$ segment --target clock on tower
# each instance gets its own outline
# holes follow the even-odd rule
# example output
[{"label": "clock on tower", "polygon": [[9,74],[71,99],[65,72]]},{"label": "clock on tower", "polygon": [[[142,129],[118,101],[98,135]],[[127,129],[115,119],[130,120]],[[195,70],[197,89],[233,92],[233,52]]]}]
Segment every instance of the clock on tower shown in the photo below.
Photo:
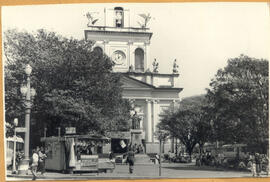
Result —
[{"label": "clock on tower", "polygon": [[126,56],[124,52],[119,50],[116,50],[112,55],[112,59],[117,65],[121,65],[125,62],[126,58]]}]

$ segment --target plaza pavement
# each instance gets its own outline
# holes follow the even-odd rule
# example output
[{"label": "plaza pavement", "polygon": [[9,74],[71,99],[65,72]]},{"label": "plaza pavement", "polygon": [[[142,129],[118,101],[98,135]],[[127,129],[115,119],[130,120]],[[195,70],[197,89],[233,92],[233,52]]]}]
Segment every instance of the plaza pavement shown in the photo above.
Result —
[{"label": "plaza pavement", "polygon": [[[38,176],[37,180],[69,180],[73,179],[78,180],[93,179],[146,179],[169,178],[237,178],[241,177],[244,178],[251,177],[251,173],[246,171],[242,172],[243,171],[237,171],[217,169],[210,167],[198,167],[194,165],[194,163],[187,164],[179,163],[162,163],[162,174],[163,175],[159,176],[159,165],[150,164],[138,165],[135,164],[134,169],[134,173],[129,175],[128,170],[128,165],[116,165],[115,170],[111,173],[98,173],[100,174],[92,173],[87,173],[77,174],[79,173],[71,174],[65,174],[54,172],[47,172],[42,176]],[[9,170],[7,173],[7,181],[28,180],[32,179],[32,175],[22,175],[24,176],[16,175],[12,175]],[[266,177],[265,175],[262,177]]]}]

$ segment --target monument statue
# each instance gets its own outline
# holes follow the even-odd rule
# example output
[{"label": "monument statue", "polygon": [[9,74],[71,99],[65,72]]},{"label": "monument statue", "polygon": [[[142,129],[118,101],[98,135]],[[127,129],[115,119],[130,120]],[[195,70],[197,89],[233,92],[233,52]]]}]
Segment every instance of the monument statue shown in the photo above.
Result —
[{"label": "monument statue", "polygon": [[132,129],[140,129],[140,122],[141,120],[140,115],[139,117],[136,111],[133,111],[131,112],[132,114],[131,118],[132,122]]}]

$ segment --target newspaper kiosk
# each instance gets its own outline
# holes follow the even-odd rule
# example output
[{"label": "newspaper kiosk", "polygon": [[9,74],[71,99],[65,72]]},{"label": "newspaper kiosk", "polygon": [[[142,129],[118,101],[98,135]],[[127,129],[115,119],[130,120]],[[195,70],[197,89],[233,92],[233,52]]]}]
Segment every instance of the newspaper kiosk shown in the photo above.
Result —
[{"label": "newspaper kiosk", "polygon": [[69,135],[62,137],[49,137],[40,139],[45,143],[45,146],[47,157],[45,161],[45,168],[48,170],[55,170],[65,172],[98,172],[101,170],[106,172],[108,170],[112,171],[114,168],[114,163],[108,159],[101,159],[99,163],[99,155],[103,152],[99,150],[104,146],[110,143],[110,139],[106,137],[102,136],[86,135]]}]

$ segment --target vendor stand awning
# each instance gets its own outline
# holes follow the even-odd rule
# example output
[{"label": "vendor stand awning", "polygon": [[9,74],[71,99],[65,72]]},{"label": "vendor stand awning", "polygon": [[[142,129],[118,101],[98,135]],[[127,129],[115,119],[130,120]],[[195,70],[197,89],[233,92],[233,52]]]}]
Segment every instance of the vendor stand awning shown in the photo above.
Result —
[{"label": "vendor stand awning", "polygon": [[67,136],[59,137],[54,137],[56,136],[48,137],[42,137],[41,140],[42,142],[46,141],[48,142],[52,141],[50,142],[57,141],[65,141],[70,138],[83,139],[95,140],[109,142],[110,140],[110,138],[104,136],[96,135],[65,135]]},{"label": "vendor stand awning", "polygon": [[19,143],[24,143],[24,140],[19,136],[12,136],[14,137],[9,137],[5,140],[8,141],[13,141],[14,142],[15,141]]},{"label": "vendor stand awning", "polygon": [[107,136],[110,138],[115,139],[126,139],[130,140],[131,139],[131,135],[130,131],[124,132],[117,131],[113,132],[107,132],[106,135]]}]

